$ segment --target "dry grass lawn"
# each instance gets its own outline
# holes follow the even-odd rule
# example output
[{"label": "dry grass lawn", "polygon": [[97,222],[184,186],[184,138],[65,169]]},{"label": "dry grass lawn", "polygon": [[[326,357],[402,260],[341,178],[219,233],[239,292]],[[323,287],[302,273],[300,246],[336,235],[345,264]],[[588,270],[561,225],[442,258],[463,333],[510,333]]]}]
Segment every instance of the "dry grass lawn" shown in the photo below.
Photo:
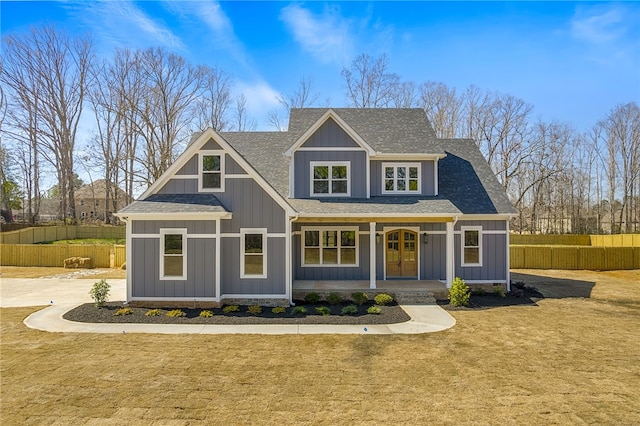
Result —
[{"label": "dry grass lawn", "polygon": [[602,424],[631,425],[640,424],[640,272],[522,271],[513,278],[534,282],[547,297],[536,305],[453,312],[458,325],[442,333],[408,336],[340,336],[334,335],[250,336],[54,334],[26,329],[21,320],[37,308],[1,309],[1,378],[2,424],[263,424]]},{"label": "dry grass lawn", "polygon": [[[37,278],[55,275],[67,274],[83,270],[81,269],[67,269],[60,267],[30,267],[8,266],[1,266],[0,269],[1,277],[8,278]],[[90,271],[99,271],[98,274],[89,276],[89,278],[106,279],[126,279],[126,271],[119,269],[98,268]]]}]

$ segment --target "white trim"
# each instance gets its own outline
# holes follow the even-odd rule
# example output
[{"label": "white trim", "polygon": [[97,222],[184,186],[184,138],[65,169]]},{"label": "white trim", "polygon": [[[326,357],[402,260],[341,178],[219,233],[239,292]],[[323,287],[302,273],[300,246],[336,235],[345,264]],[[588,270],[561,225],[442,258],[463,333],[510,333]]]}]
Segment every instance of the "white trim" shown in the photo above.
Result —
[{"label": "white trim", "polygon": [[225,179],[237,179],[250,178],[252,177],[248,174],[226,174],[225,177]]},{"label": "white trim", "polygon": [[132,276],[132,270],[134,266],[132,259],[133,259],[133,251],[132,226],[133,226],[132,221],[127,218],[125,222],[126,226],[126,244],[125,248],[126,254],[126,281],[127,301],[132,300],[132,289],[133,285]]},{"label": "white trim", "polygon": [[375,290],[376,286],[376,231],[376,222],[369,222],[369,240],[370,250],[369,254],[370,270],[369,269],[370,277],[370,288]]},{"label": "white trim", "polygon": [[288,296],[285,292],[285,294],[231,294],[225,294],[221,295],[220,300],[229,299],[233,298],[234,299],[240,298],[249,299],[257,299],[255,298],[264,299],[273,299],[282,298],[280,299],[288,298]]},{"label": "white trim", "polygon": [[378,161],[404,161],[411,160],[409,161],[422,160],[437,160],[446,157],[446,154],[431,154],[409,153],[383,153],[377,152],[371,155],[372,159]]},{"label": "white trim", "polygon": [[293,238],[291,237],[292,221],[295,220],[295,217],[290,218],[288,216],[285,220],[285,237],[286,235],[285,244],[285,292],[291,304],[293,304],[292,296],[293,270],[293,261],[292,257],[293,251]]},{"label": "white trim", "polygon": [[472,284],[506,284],[506,280],[468,280],[464,279],[465,283]]},{"label": "white trim", "polygon": [[[159,264],[160,268],[159,275],[159,280],[164,281],[168,280],[175,281],[187,281],[187,228],[160,228],[159,232],[160,238],[159,251],[160,259]],[[167,255],[164,251],[164,237],[167,235],[181,235],[182,241],[182,252],[180,255],[182,258],[182,276],[165,276],[164,261]]]},{"label": "white trim", "polygon": [[[300,231],[301,235],[300,247],[301,253],[300,263],[303,268],[313,268],[317,267],[322,268],[332,267],[339,268],[350,268],[359,267],[359,247],[360,245],[359,226],[302,226]],[[322,232],[325,231],[337,231],[338,234],[336,243],[339,244],[335,247],[337,250],[337,264],[322,264],[323,249]],[[320,254],[319,264],[305,264],[305,240],[304,233],[307,231],[319,231],[319,245],[317,248]],[[346,246],[347,249],[355,248],[355,264],[342,264],[341,261],[341,231],[355,231],[355,247]],[[311,246],[310,246],[307,248],[316,248]]]},{"label": "white trim", "polygon": [[334,218],[338,221],[343,218],[408,218],[406,217],[425,219],[449,218],[453,219],[459,213],[452,213],[446,214],[430,214],[428,213],[424,214],[416,213],[366,213],[368,214],[359,213],[300,213],[297,218]]},{"label": "white trim", "polygon": [[370,198],[371,190],[371,162],[367,152],[367,155],[365,167],[366,187],[366,198],[368,199]]},{"label": "white trim", "polygon": [[287,236],[287,234],[285,233],[267,233],[267,237],[270,238],[286,238]]},{"label": "white trim", "polygon": [[430,235],[445,235],[447,234],[446,230],[442,231],[439,231],[432,230],[428,231],[423,231],[421,232],[426,233]]},{"label": "white trim", "polygon": [[[198,192],[225,192],[225,162],[226,152],[223,150],[200,150],[197,152],[198,158]],[[207,172],[210,173],[220,173],[220,188],[207,188],[203,187],[203,173],[205,173],[203,170],[203,160],[204,156],[220,156],[220,172]]]},{"label": "white trim", "polygon": [[175,179],[180,180],[185,179],[183,180],[192,179],[198,179],[199,177],[199,175],[183,175],[175,174],[177,175],[173,175],[170,179]]},{"label": "white trim", "polygon": [[178,301],[201,302],[220,302],[219,298],[213,297],[153,297],[132,297],[129,301]]},{"label": "white trim", "polygon": [[142,239],[151,239],[155,238],[159,239],[160,238],[160,234],[131,234],[131,238]]},{"label": "white trim", "polygon": [[510,236],[509,231],[510,225],[509,220],[506,220],[506,276],[507,292],[511,292],[510,279]]},{"label": "white trim", "polygon": [[[416,279],[420,280],[421,275],[420,248],[420,242],[421,244],[420,236],[421,234],[420,227],[410,226],[383,226],[383,243],[384,273],[384,279],[387,280],[387,270],[386,272],[387,264],[386,260],[387,244],[387,234],[396,230],[408,230],[416,233],[416,248],[417,266],[417,270]],[[411,276],[406,278],[412,278]]]},{"label": "white trim", "polygon": [[446,225],[446,284],[447,288],[451,288],[455,272],[455,257],[454,230],[454,222],[447,222]]},{"label": "white trim", "polygon": [[289,159],[289,195],[288,193],[289,198],[295,198],[295,182],[294,178],[295,168],[295,159],[292,155]]},{"label": "white trim", "polygon": [[[461,267],[483,267],[482,257],[483,253],[483,231],[482,226],[461,226],[460,231],[460,245]],[[465,257],[464,253],[465,247],[465,242],[464,233],[467,231],[478,231],[478,263],[467,263]]]},{"label": "white trim", "polygon": [[434,196],[438,196],[439,192],[439,183],[438,178],[439,180],[438,173],[438,160],[437,157],[434,161],[434,177],[433,175],[434,181]]},{"label": "white trim", "polygon": [[213,234],[188,234],[187,237],[187,239],[215,239],[217,235]]},{"label": "white trim", "polygon": [[341,146],[335,147],[305,147],[301,146],[294,151],[304,151],[323,152],[346,151],[367,151],[363,147],[359,146],[355,147],[339,147]]},{"label": "white trim", "polygon": [[464,214],[459,216],[460,221],[482,220],[489,221],[501,221],[508,220],[518,215],[514,214],[501,213],[501,214],[495,213],[497,214]]},{"label": "white trim", "polygon": [[[240,241],[240,279],[260,279],[267,278],[267,252],[268,254],[267,245],[267,228],[241,228],[240,233],[241,238]],[[262,252],[258,255],[262,256],[262,274],[249,274],[245,273],[245,239],[246,235],[262,235]]]},{"label": "white trim", "polygon": [[[215,239],[217,235],[213,234],[187,234],[187,239]],[[158,234],[132,234],[131,238],[140,239],[160,239],[162,235]]]},{"label": "white trim", "polygon": [[159,212],[155,213],[131,213],[117,214],[118,218],[127,217],[133,220],[175,220],[178,214],[180,220],[207,220],[228,219],[232,219],[232,213],[228,212],[220,212],[216,213],[208,212],[190,212],[174,213]]},{"label": "white trim", "polygon": [[353,140],[371,155],[375,155],[375,151],[340,117],[332,109],[328,109],[307,131],[295,141],[291,147],[283,154],[288,157],[292,156],[293,152],[297,151],[329,118],[332,118]]},{"label": "white trim", "polygon": [[[351,193],[351,163],[348,161],[309,161],[310,169],[310,184],[309,193],[311,197],[350,197]],[[332,193],[332,183],[333,181],[332,170],[334,166],[342,167],[342,166],[346,167],[346,175],[347,193]],[[328,185],[328,193],[314,193],[314,167],[328,167],[328,177],[327,181]],[[336,181],[343,181],[341,179]]]},{"label": "white trim", "polygon": [[217,300],[221,299],[220,298],[221,286],[221,229],[221,223],[220,219],[216,219],[215,226],[216,235],[215,242],[215,260],[214,258],[215,266],[215,273],[214,271],[215,279],[215,292]]},{"label": "white trim", "polygon": [[[504,235],[509,231],[503,230],[483,230],[482,234],[483,233],[485,235]],[[454,232],[456,235],[460,235],[462,234],[462,230],[458,230]],[[468,228],[472,226],[467,226]]]},{"label": "white trim", "polygon": [[[411,195],[422,194],[422,167],[421,163],[397,163],[383,162],[381,165],[381,173],[382,181],[381,194],[386,195]],[[394,168],[394,175],[393,179],[394,183],[394,188],[396,187],[399,180],[397,177],[397,171],[399,167],[406,168],[405,185],[406,190],[386,190],[385,180],[387,180],[385,168]],[[408,168],[417,168],[417,178],[416,178],[418,186],[417,190],[409,190],[409,183],[410,180]]]}]

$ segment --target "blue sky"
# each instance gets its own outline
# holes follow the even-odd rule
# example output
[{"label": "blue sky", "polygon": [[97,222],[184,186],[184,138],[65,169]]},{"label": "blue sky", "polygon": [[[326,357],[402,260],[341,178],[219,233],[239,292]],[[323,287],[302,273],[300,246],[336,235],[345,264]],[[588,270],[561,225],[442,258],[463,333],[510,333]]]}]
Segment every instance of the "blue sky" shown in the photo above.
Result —
[{"label": "blue sky", "polygon": [[579,130],[586,130],[619,103],[640,102],[640,2],[601,3],[591,2],[365,2],[286,2],[144,1],[113,0],[108,2],[85,1],[1,1],[1,34],[26,31],[30,26],[51,23],[72,33],[92,32],[100,56],[108,57],[115,47],[124,46],[135,48],[162,46],[183,56],[195,64],[217,65],[235,77],[235,90],[247,95],[250,115],[257,120],[259,129],[269,129],[266,112],[278,106],[276,95],[292,93],[302,76],[311,78],[323,104],[328,100],[332,106],[346,106],[341,70],[361,52],[374,56],[386,53],[390,60],[390,70],[417,84],[427,81],[440,81],[461,91],[472,83],[482,89],[512,94],[532,104],[536,116],[570,123]]}]

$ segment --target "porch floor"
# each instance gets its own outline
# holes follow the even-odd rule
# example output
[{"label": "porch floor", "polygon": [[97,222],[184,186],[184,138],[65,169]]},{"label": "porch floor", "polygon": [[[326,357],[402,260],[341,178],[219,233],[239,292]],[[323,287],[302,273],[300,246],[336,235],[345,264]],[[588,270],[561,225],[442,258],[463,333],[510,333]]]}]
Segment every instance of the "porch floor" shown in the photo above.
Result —
[{"label": "porch floor", "polygon": [[393,295],[399,300],[408,298],[413,300],[421,296],[440,299],[447,297],[448,291],[446,284],[439,281],[431,280],[377,280],[375,289],[370,289],[370,282],[367,280],[346,280],[342,281],[324,280],[293,280],[293,289],[294,297],[298,296],[303,297],[305,293],[314,292],[322,293],[335,292],[349,296],[353,292],[360,291],[368,293],[388,293]]}]

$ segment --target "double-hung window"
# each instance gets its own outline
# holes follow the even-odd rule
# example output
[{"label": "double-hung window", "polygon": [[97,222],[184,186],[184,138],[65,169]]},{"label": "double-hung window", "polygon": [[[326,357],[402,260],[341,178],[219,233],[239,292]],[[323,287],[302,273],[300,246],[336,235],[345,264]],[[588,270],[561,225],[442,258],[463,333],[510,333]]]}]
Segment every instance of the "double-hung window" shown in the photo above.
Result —
[{"label": "double-hung window", "polygon": [[267,229],[260,229],[241,229],[241,251],[240,256],[241,262],[241,278],[267,278]]},{"label": "double-hung window", "polygon": [[160,280],[187,280],[187,229],[160,229]]},{"label": "double-hung window", "polygon": [[420,163],[382,163],[383,185],[382,194],[419,194],[421,191],[420,179],[421,171]]},{"label": "double-hung window", "polygon": [[215,192],[224,191],[224,151],[201,151],[199,154],[199,190],[203,192]]},{"label": "double-hung window", "polygon": [[350,162],[311,162],[311,186],[310,191],[312,196],[350,196]]},{"label": "double-hung window", "polygon": [[482,227],[461,227],[461,245],[462,251],[461,255],[462,261],[462,266],[482,266]]},{"label": "double-hung window", "polygon": [[358,255],[357,232],[357,228],[302,228],[302,252],[303,266],[358,266]]}]

